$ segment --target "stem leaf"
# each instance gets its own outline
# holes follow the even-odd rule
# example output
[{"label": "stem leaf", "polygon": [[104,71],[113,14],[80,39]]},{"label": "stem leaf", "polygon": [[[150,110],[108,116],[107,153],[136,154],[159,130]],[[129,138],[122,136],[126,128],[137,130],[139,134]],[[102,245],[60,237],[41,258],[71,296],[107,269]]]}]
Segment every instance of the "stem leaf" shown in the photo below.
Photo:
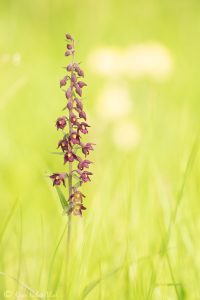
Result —
[{"label": "stem leaf", "polygon": [[60,202],[62,206],[63,210],[67,210],[65,209],[68,208],[68,203],[63,193],[59,187],[56,187],[56,190],[58,194],[60,201]]}]

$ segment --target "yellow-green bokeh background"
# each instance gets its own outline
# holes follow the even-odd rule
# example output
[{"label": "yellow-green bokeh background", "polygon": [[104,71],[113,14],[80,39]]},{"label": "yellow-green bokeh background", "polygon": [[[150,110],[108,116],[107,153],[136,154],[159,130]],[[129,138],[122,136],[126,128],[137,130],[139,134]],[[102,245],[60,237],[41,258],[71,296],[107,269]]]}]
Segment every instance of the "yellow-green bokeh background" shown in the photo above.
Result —
[{"label": "yellow-green bokeh background", "polygon": [[[0,220],[0,281],[0,299],[19,299],[26,293],[25,300],[34,297],[22,286],[22,282],[36,291],[53,293],[55,299],[121,300],[138,299],[200,299],[200,275],[199,234],[200,226],[199,191],[200,169],[198,151],[198,137],[200,108],[199,99],[200,93],[199,76],[200,30],[200,1],[164,1],[152,0],[146,1],[116,0],[96,1],[0,0],[0,193],[1,201]],[[83,218],[73,218],[69,273],[66,277],[66,235],[60,240],[68,218],[63,216],[58,197],[47,176],[51,172],[63,170],[62,159],[50,154],[56,147],[60,134],[55,129],[55,122],[65,104],[65,98],[59,87],[59,80],[64,74],[62,67],[70,61],[64,57],[65,44],[64,35],[68,31],[78,40],[77,49],[78,60],[82,61],[87,83],[85,106],[92,126],[88,139],[98,144],[92,158],[95,162],[93,169],[94,174],[92,182],[84,187],[87,210]],[[111,48],[122,52],[131,45],[144,44],[152,41],[161,44],[169,51],[173,66],[170,76],[164,80],[155,80],[148,76],[134,78],[127,75],[117,76],[113,69],[113,75],[105,76],[94,72],[89,60],[92,52],[100,48]],[[97,103],[103,89],[114,81],[118,86],[125,85],[134,108],[123,119],[109,120],[98,114]],[[126,118],[138,127],[140,136],[138,144],[128,150],[113,142],[113,131]],[[129,142],[129,134],[125,130],[124,134]],[[105,116],[110,115],[105,107]]]}]

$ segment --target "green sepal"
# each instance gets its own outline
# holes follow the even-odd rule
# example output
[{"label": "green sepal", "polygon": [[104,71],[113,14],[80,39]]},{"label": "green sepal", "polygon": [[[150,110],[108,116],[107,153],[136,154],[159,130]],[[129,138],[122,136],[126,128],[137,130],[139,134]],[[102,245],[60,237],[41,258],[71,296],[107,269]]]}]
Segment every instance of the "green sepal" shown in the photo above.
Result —
[{"label": "green sepal", "polygon": [[77,188],[81,186],[81,181],[79,181],[72,187]]},{"label": "green sepal", "polygon": [[80,180],[79,176],[74,173],[72,173],[72,177],[75,179]]}]

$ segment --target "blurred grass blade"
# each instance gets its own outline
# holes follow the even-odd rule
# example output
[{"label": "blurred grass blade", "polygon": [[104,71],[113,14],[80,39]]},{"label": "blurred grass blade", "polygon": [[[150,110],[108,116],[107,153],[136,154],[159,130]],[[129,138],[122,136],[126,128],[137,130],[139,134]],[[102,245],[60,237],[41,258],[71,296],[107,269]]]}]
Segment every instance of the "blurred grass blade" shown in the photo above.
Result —
[{"label": "blurred grass blade", "polygon": [[3,236],[10,221],[13,215],[17,205],[18,200],[16,200],[11,209],[8,215],[2,228],[0,232],[0,243],[2,240]]},{"label": "blurred grass blade", "polygon": [[115,274],[120,271],[123,267],[119,267],[117,268],[111,272],[94,281],[87,285],[83,291],[82,295],[82,299],[85,299],[88,294],[102,281]]},{"label": "blurred grass blade", "polygon": [[[114,270],[101,277],[87,285],[83,291],[81,299],[85,299],[88,294],[102,281],[106,279],[115,274],[124,268],[127,267],[127,264],[124,264],[118,267]],[[145,262],[147,259],[147,261],[159,255],[160,255],[160,251],[156,253],[151,255],[143,256],[140,257],[134,261],[128,264],[129,266],[133,264],[137,264]],[[154,273],[152,273],[152,279],[151,277],[152,283],[154,280],[154,286],[155,284],[156,274]],[[169,250],[168,248],[167,251]]]},{"label": "blurred grass blade", "polygon": [[65,226],[63,231],[60,237],[55,249],[50,263],[50,267],[48,277],[47,286],[47,290],[48,290],[50,282],[51,275],[53,267],[54,262],[58,251],[60,245],[65,235],[67,228],[68,224],[68,222]]},{"label": "blurred grass blade", "polygon": [[177,214],[183,197],[183,194],[184,192],[187,179],[190,173],[196,157],[197,155],[199,143],[199,138],[197,137],[194,142],[190,153],[188,158],[187,162],[183,176],[181,184],[176,197],[176,203],[174,211],[172,213],[171,217],[166,234],[162,242],[161,247],[161,253],[165,253],[170,239],[171,233],[172,228],[176,221]]},{"label": "blurred grass blade", "polygon": [[19,285],[30,293],[30,297],[32,295],[33,298],[33,294],[36,298],[40,299],[44,299],[44,298],[41,294],[40,296],[40,292],[36,291],[25,284],[14,277],[3,272],[0,272],[0,275],[3,276],[7,277],[14,281]]},{"label": "blurred grass blade", "polygon": [[169,268],[170,274],[173,284],[174,289],[178,300],[182,300],[182,298],[179,293],[178,286],[176,284],[175,278],[172,267],[170,260],[169,254],[167,253],[166,255],[167,259],[167,263]]}]

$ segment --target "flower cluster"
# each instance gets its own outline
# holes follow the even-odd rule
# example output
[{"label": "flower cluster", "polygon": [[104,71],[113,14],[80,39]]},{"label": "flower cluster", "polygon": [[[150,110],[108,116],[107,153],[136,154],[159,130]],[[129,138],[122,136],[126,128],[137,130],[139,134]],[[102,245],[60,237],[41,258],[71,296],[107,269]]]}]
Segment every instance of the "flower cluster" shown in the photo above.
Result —
[{"label": "flower cluster", "polygon": [[[82,215],[82,210],[86,209],[82,202],[85,197],[79,190],[81,185],[86,182],[91,181],[90,176],[93,174],[87,170],[92,162],[86,158],[93,149],[93,143],[82,143],[82,136],[88,133],[89,124],[87,122],[87,117],[85,112],[83,109],[83,103],[81,98],[83,93],[83,89],[88,85],[83,81],[84,73],[79,64],[74,61],[75,45],[74,39],[70,34],[66,34],[66,38],[67,42],[65,56],[72,56],[72,61],[66,68],[67,75],[65,75],[63,79],[60,80],[60,88],[64,88],[66,98],[67,102],[64,110],[67,110],[67,115],[60,116],[56,121],[56,126],[57,130],[62,130],[63,136],[56,147],[62,151],[64,164],[68,164],[69,173],[54,173],[49,177],[53,180],[53,185],[59,185],[63,184],[65,187],[65,179],[68,179],[69,194],[68,201],[68,214]],[[76,168],[73,168],[73,163],[76,163]],[[81,152],[84,156],[84,158],[81,157]]]}]

